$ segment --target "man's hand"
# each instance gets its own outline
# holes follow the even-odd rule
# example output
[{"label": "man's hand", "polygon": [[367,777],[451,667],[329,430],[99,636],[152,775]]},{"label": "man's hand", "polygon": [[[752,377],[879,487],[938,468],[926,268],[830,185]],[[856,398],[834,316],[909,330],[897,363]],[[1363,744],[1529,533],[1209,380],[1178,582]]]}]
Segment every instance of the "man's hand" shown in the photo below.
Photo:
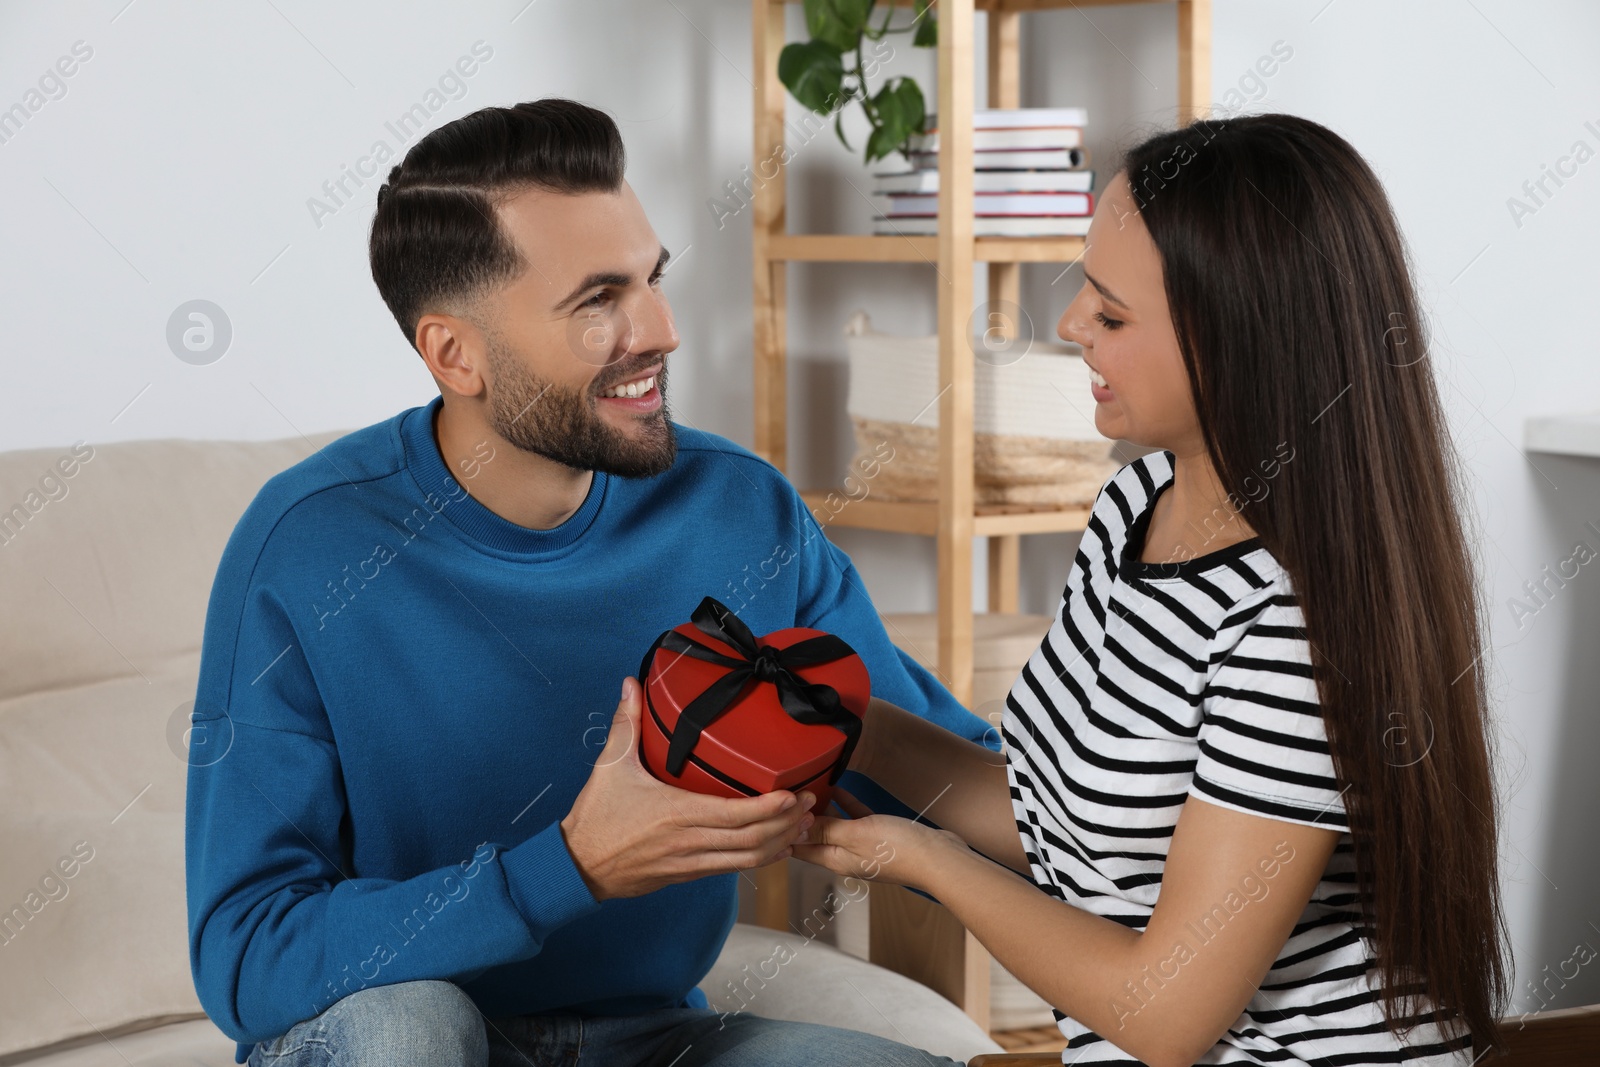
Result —
[{"label": "man's hand", "polygon": [[812,825],[812,794],[778,790],[756,797],[730,799],[706,796],[661,783],[642,765],[638,755],[642,698],[638,682],[630,677],[623,681],[622,696],[598,761],[561,826],[569,851],[595,899],[639,896],[671,884],[764,865],[789,856],[795,839]]}]

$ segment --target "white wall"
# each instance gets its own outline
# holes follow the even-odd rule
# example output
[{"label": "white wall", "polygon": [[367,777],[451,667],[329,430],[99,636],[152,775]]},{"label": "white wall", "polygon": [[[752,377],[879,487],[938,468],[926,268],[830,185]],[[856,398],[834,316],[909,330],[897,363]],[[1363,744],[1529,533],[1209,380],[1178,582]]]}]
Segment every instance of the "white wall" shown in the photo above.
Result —
[{"label": "white wall", "polygon": [[[714,0],[512,0],[437,8],[369,3],[188,4],[108,0],[88,5],[0,5],[0,108],[11,106],[81,40],[93,53],[0,149],[0,200],[6,205],[0,275],[6,376],[0,449],[168,436],[269,438],[363,425],[427,400],[434,388],[371,286],[364,243],[376,181],[318,224],[306,203],[381,140],[406,148],[384,125],[417,102],[479,41],[492,50],[454,99],[439,98],[434,126],[480,106],[564,94],[610,110],[628,141],[629,178],[676,261],[667,281],[683,340],[672,382],[681,420],[750,443],[750,237],[747,211],[719,226],[708,204],[751,158],[749,6]],[[1523,454],[1519,431],[1525,414],[1600,407],[1593,324],[1592,235],[1600,231],[1600,163],[1589,162],[1518,226],[1506,203],[1579,141],[1600,150],[1600,9],[1585,0],[1418,0],[1405,6],[1370,0],[1216,0],[1212,95],[1219,101],[1278,40],[1294,49],[1251,106],[1314,117],[1349,137],[1383,176],[1412,248],[1456,437],[1471,469],[1493,631],[1491,674],[1499,703],[1506,809],[1503,874],[1520,972],[1518,1007],[1600,1001],[1600,964],[1537,1000],[1525,983],[1566,969],[1578,943],[1600,946],[1600,863],[1593,840],[1600,795],[1593,764],[1600,751],[1600,578],[1586,569],[1521,626],[1507,604],[1544,566],[1566,559],[1600,513],[1600,462]],[[1136,133],[1170,121],[1175,96],[1174,13],[1164,4],[1031,15],[1025,25],[1024,104],[1086,104],[1095,127],[1089,141],[1103,172]],[[795,480],[816,484],[841,473],[850,452],[839,329],[852,309],[866,307],[883,330],[927,333],[934,317],[931,271],[922,266],[798,265],[790,275]],[[825,132],[802,146],[790,172],[792,227],[864,232],[869,218],[857,120],[852,155]],[[885,611],[932,607],[932,543],[847,530],[840,535]],[[219,304],[234,331],[227,354],[206,366],[179,361],[165,339],[169,316],[193,298]],[[1065,579],[1072,538],[1034,538],[1025,549],[1026,608],[1051,611]],[[1025,269],[1024,302],[1045,337],[1082,279],[1042,265]],[[931,93],[932,60],[901,45],[889,72],[914,74]]]}]

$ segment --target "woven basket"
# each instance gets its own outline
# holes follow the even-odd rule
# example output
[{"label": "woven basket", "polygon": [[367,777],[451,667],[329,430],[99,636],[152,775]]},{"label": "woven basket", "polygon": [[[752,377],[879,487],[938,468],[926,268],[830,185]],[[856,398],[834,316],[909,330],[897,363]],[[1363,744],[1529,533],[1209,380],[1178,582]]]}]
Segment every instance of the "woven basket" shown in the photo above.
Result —
[{"label": "woven basket", "polygon": [[[1094,428],[1087,370],[1076,347],[1035,341],[1013,362],[974,360],[974,489],[977,504],[1044,507],[1087,505],[1119,465],[1111,456],[1113,444]],[[857,447],[856,464],[876,464],[873,492],[885,499],[914,500],[938,499],[938,336],[904,337],[875,332],[865,311],[857,311],[844,330],[850,367],[848,407]],[[883,461],[886,445],[893,449],[891,460]],[[974,352],[984,353],[981,341],[974,339]]]}]

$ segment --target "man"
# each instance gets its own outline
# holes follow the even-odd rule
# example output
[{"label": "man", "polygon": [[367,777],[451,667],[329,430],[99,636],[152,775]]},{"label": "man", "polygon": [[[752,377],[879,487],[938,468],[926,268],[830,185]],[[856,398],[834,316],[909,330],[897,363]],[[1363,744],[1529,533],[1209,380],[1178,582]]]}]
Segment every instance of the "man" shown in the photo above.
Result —
[{"label": "man", "polygon": [[[654,638],[715,595],[758,634],[798,624],[839,634],[863,657],[877,695],[976,741],[990,731],[890,642],[847,556],[829,544],[780,472],[730,441],[671,423],[665,401],[668,356],[679,343],[660,283],[668,259],[624,176],[623,144],[607,115],[566,100],[476,111],[419,140],[379,192],[369,248],[376,286],[441,390],[435,401],[343,437],[268,482],[241,518],[222,558],[208,610],[194,723],[225,756],[191,762],[186,816],[192,970],[203,1006],[251,1064],[480,1064],[582,1054],[581,1063],[743,1064],[928,1064],[926,1053],[851,1031],[714,1013],[699,987],[737,915],[736,873],[784,857],[810,824],[808,793],[720,800],[659,783],[638,762],[640,690],[629,677]],[[895,801],[852,772],[844,783],[875,806],[897,811]]]}]

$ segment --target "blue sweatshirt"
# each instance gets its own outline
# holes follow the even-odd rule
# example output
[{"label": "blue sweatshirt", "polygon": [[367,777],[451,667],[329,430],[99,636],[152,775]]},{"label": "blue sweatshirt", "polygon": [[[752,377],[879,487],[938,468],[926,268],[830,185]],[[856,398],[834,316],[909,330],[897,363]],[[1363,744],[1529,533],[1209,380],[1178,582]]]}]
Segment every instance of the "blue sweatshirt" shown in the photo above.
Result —
[{"label": "blue sweatshirt", "polygon": [[[590,774],[617,705],[619,685],[662,631],[684,621],[707,594],[731,606],[756,634],[802,625],[840,634],[864,659],[877,695],[994,749],[999,740],[926,671],[891,644],[848,556],[828,541],[789,482],[767,462],[721,437],[679,426],[675,465],[652,479],[625,479],[596,472],[583,505],[557,528],[534,531],[501,518],[470,496],[443,461],[433,433],[439,398],[337,440],[265,483],[229,537],[209,599],[191,741],[186,814],[187,901],[192,973],[203,1008],[246,1057],[252,1048],[365,986],[435,978],[459,983],[487,1017],[555,1011],[607,1016],[708,1003],[697,985],[715,961],[738,911],[734,872],[670,886],[640,897],[597,902],[578,873],[558,825]],[[910,812],[855,771],[841,782],[878,811]],[[472,462],[495,462],[486,443]]]}]

